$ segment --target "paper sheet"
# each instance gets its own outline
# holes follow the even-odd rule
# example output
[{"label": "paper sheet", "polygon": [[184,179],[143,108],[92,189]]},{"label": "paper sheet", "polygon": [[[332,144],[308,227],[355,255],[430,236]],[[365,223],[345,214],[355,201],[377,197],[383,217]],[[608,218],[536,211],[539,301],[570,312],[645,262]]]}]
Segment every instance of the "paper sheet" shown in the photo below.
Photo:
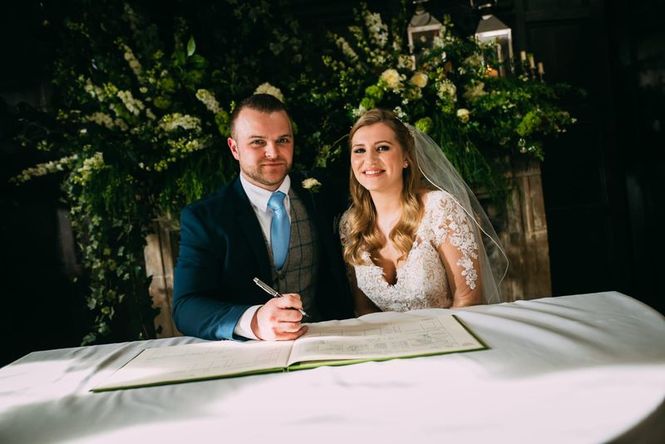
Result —
[{"label": "paper sheet", "polygon": [[374,359],[404,357],[481,349],[486,348],[451,315],[432,318],[415,318],[406,321],[376,324],[359,321],[354,325],[320,324],[310,324],[308,333],[295,342],[288,364],[307,361],[350,359]]},{"label": "paper sheet", "polygon": [[108,381],[92,389],[98,391],[127,387],[161,384],[169,382],[197,380],[278,369],[286,366],[292,342],[243,342],[219,341],[176,346],[144,349],[139,355],[117,371]]}]

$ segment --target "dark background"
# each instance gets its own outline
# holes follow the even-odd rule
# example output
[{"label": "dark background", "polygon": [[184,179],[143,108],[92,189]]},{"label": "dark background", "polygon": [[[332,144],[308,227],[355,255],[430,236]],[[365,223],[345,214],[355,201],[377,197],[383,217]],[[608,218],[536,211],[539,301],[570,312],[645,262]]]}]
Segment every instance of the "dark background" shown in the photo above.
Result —
[{"label": "dark background", "polygon": [[[548,226],[553,296],[617,289],[664,312],[664,295],[656,279],[663,270],[665,242],[661,227],[665,214],[665,140],[665,29],[662,25],[665,2],[654,0],[617,1],[585,0],[511,0],[499,2],[495,14],[513,29],[515,55],[525,49],[544,62],[547,80],[568,83],[583,88],[588,94],[564,105],[578,118],[578,123],[566,136],[548,144],[542,169]],[[74,283],[71,278],[76,269],[63,205],[59,201],[58,177],[44,177],[17,189],[6,180],[22,168],[47,159],[41,154],[22,149],[11,139],[16,127],[16,108],[22,101],[38,107],[48,106],[50,65],[54,55],[54,42],[48,37],[45,8],[57,8],[57,2],[16,1],[4,4],[0,16],[0,142],[0,250],[4,259],[0,274],[0,332],[4,339],[0,357],[0,366],[34,350],[78,345],[88,326],[88,313],[83,301],[85,282]],[[357,2],[345,0],[328,1],[294,0],[294,11],[306,31],[342,30],[350,21]],[[472,34],[479,19],[466,1],[432,0],[425,7],[438,18],[449,12],[461,33]],[[369,1],[370,9],[388,14],[396,12],[400,4],[393,2]],[[206,7],[202,0],[194,7]]]}]

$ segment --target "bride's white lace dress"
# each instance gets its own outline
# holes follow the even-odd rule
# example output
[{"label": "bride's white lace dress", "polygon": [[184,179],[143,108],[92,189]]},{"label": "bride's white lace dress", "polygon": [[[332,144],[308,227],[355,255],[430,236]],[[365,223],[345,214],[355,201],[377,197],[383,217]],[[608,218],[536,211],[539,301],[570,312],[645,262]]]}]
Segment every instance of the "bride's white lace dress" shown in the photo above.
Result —
[{"label": "bride's white lace dress", "polygon": [[[394,285],[388,283],[383,274],[383,269],[372,262],[368,252],[363,252],[364,265],[354,266],[350,273],[355,274],[356,285],[381,311],[403,311],[424,308],[443,308],[451,306],[453,301],[449,287],[446,272],[437,250],[443,243],[447,242],[454,247],[455,255],[454,261],[469,288],[475,289],[478,284],[478,272],[477,268],[478,247],[472,226],[466,214],[448,193],[441,191],[430,191],[424,198],[425,209],[423,218],[417,230],[415,241],[405,260],[399,263],[396,272],[396,281]],[[342,217],[340,223],[340,237],[343,245],[347,243],[348,223],[348,210]]]}]

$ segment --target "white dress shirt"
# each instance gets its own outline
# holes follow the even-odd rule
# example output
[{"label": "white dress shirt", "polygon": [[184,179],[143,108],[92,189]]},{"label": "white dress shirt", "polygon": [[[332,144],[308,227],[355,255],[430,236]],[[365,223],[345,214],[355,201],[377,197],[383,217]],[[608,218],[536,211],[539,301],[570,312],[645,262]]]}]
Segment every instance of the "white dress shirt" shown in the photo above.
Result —
[{"label": "white dress shirt", "polygon": [[[240,175],[240,181],[243,188],[248,197],[262,230],[268,248],[271,248],[270,239],[270,228],[272,215],[272,211],[268,207],[268,202],[273,192],[257,186],[249,182],[241,172]],[[251,321],[254,315],[261,305],[254,305],[246,310],[240,318],[234,329],[234,334],[250,339],[258,339],[251,328]],[[286,210],[290,221],[290,200],[288,194],[290,187],[290,177],[287,175],[280,186],[276,191],[281,191],[286,195],[284,202]]]}]

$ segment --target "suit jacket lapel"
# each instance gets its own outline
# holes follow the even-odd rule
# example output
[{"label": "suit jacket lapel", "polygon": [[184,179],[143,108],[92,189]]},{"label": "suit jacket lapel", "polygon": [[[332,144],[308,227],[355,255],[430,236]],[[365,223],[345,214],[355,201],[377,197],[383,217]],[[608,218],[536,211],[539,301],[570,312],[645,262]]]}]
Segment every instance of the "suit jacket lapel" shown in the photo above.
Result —
[{"label": "suit jacket lapel", "polygon": [[250,202],[238,178],[237,177],[232,185],[233,194],[236,200],[234,207],[236,211],[236,221],[247,240],[248,247],[254,255],[259,266],[259,275],[261,279],[271,283],[272,275],[270,265],[270,260],[261,228]]}]

